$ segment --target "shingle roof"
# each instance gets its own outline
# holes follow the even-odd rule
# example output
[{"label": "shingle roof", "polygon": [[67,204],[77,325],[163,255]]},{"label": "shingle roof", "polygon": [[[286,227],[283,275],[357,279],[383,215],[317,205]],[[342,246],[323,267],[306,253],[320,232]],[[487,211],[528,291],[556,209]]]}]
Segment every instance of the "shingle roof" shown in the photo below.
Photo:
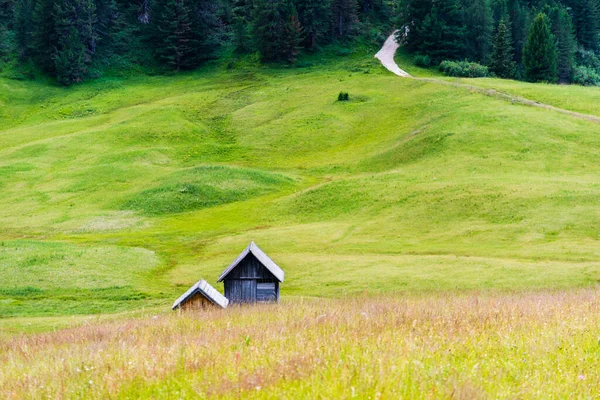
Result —
[{"label": "shingle roof", "polygon": [[218,282],[220,282],[251,252],[280,282],[284,282],[284,271],[272,260],[252,241],[248,247],[246,248],[220,276]]},{"label": "shingle roof", "polygon": [[173,310],[181,306],[188,300],[197,293],[201,294],[213,303],[218,306],[225,308],[228,306],[229,300],[220,293],[204,280],[202,279],[194,285],[175,301],[172,307]]}]

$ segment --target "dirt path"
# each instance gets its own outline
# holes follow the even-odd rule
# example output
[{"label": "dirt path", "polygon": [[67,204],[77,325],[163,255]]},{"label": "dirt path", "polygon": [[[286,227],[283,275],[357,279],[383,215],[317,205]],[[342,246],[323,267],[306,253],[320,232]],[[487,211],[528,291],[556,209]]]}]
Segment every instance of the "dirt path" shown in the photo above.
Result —
[{"label": "dirt path", "polygon": [[399,67],[394,60],[394,56],[399,46],[395,39],[395,35],[397,30],[389,36],[380,50],[374,57],[380,60],[384,67],[393,73],[401,77],[410,78],[417,80],[461,88],[474,92],[501,99],[513,103],[550,110],[556,112],[597,123],[600,123],[600,117],[595,115],[590,115],[564,109],[518,96],[511,95],[494,89],[483,88],[472,85],[432,78],[419,78],[413,77]]},{"label": "dirt path", "polygon": [[408,73],[403,70],[399,68],[394,59],[394,56],[399,45],[396,41],[395,36],[397,30],[388,37],[383,46],[380,50],[375,56],[375,58],[379,59],[385,68],[397,75],[401,77],[411,77]]}]

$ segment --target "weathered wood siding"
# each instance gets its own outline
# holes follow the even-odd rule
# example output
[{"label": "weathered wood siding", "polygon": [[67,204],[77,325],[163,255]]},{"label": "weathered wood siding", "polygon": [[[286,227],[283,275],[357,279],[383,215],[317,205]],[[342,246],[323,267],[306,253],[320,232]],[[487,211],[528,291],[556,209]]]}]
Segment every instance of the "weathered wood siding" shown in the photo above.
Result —
[{"label": "weathered wood siding", "polygon": [[226,279],[276,279],[270,271],[262,265],[258,259],[252,254],[249,254],[227,275]]},{"label": "weathered wood siding", "polygon": [[196,294],[192,296],[189,300],[182,304],[181,308],[184,310],[198,310],[205,309],[216,305],[213,303],[200,293],[196,293]]},{"label": "weathered wood siding", "polygon": [[[264,267],[254,255],[249,254],[227,276],[224,280],[225,296],[232,303],[254,303],[258,301],[278,301],[279,297],[279,283],[275,276],[266,268]],[[259,295],[257,287],[259,283],[275,283],[273,294],[266,296],[263,290]]]}]

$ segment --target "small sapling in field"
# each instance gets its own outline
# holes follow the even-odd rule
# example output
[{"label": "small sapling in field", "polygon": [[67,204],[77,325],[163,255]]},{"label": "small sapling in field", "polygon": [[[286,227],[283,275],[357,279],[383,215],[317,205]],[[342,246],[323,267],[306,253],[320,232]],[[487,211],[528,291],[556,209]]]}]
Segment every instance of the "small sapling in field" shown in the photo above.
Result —
[{"label": "small sapling in field", "polygon": [[349,101],[349,93],[347,92],[340,92],[338,95],[338,101]]}]

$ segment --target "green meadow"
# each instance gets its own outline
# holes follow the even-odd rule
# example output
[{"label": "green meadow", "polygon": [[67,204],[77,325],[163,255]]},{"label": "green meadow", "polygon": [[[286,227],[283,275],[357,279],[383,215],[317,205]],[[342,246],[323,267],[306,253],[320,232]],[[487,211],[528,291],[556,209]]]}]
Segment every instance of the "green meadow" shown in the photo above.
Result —
[{"label": "green meadow", "polygon": [[[64,89],[44,82],[0,79],[0,332],[47,330],[75,323],[88,314],[132,313],[143,309],[168,310],[173,300],[201,277],[216,285],[218,275],[252,239],[287,271],[282,296],[353,297],[364,294],[561,289],[595,286],[600,279],[600,124],[583,118],[514,102],[486,93],[487,88],[584,114],[599,115],[600,88],[539,85],[494,79],[460,80],[438,77],[436,72],[411,66],[407,55],[398,54],[399,63],[411,73],[431,80],[400,79],[381,68],[367,51],[301,68],[262,67],[246,63],[208,66],[195,72],[173,76],[137,76],[106,78]],[[336,102],[340,90],[351,93],[349,102]]]}]

